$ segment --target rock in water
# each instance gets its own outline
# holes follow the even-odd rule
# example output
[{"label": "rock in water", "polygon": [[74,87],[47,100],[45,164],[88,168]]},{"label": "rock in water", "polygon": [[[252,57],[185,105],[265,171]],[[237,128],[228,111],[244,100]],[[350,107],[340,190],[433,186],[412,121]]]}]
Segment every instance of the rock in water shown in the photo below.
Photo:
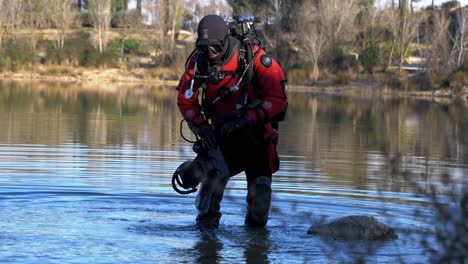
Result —
[{"label": "rock in water", "polygon": [[310,227],[307,233],[310,234],[318,234],[323,238],[330,238],[340,240],[385,240],[398,238],[398,237],[394,229],[384,224],[379,222],[373,216],[366,216],[355,215],[351,216],[347,216],[331,222],[327,224],[322,224]]}]

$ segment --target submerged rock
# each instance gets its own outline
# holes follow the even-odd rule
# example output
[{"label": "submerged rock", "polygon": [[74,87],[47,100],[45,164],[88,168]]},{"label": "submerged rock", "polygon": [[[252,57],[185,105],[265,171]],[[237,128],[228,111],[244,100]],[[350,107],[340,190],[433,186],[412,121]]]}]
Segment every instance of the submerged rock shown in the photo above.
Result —
[{"label": "submerged rock", "polygon": [[307,233],[310,234],[317,234],[324,238],[330,238],[340,240],[385,240],[398,238],[398,236],[393,228],[379,222],[373,216],[366,216],[354,215],[352,216],[347,216],[331,222],[327,224],[321,224],[310,227]]}]

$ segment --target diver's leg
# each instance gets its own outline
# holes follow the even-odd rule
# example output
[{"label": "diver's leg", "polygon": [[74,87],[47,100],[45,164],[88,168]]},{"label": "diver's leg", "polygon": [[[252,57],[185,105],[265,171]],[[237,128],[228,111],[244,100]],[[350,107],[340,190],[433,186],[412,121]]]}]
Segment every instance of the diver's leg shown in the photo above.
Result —
[{"label": "diver's leg", "polygon": [[[214,186],[209,186],[210,190],[212,187],[212,191],[204,192],[203,188],[208,186],[202,186],[197,198],[197,200],[204,200],[208,199],[208,208],[200,208],[197,204],[197,209],[200,209],[196,219],[197,228],[198,227],[201,229],[213,229],[218,228],[220,219],[222,215],[220,211],[220,204],[222,200],[224,192],[225,187],[227,183],[228,179],[221,179],[215,182],[205,183],[207,184],[211,184]],[[202,197],[205,195],[210,195],[210,197]]]},{"label": "diver's leg", "polygon": [[255,153],[255,156],[251,156],[251,162],[249,162],[248,167],[245,172],[247,177],[248,191],[246,199],[247,203],[247,211],[245,221],[245,225],[256,227],[262,227],[266,225],[268,221],[270,207],[271,205],[271,196],[272,190],[271,186],[272,180],[272,173],[270,168],[269,159],[266,142],[254,149],[251,153]]},{"label": "diver's leg", "polygon": [[248,185],[247,204],[247,211],[245,219],[245,224],[249,226],[258,227],[262,227],[266,225],[268,221],[270,207],[271,205],[271,195],[272,191],[271,186],[271,177],[261,176],[256,178]]},{"label": "diver's leg", "polygon": [[[197,218],[196,217],[197,226],[202,229],[212,229],[218,227],[220,218],[221,218],[220,205],[228,179],[220,179],[216,180],[208,174],[208,180],[203,183],[197,196],[196,206],[199,212]],[[219,144],[231,175],[235,175],[243,170],[243,164],[239,157],[242,157],[238,143],[230,140],[220,140]],[[209,181],[210,177],[213,181]],[[212,184],[214,180],[215,184]]]}]

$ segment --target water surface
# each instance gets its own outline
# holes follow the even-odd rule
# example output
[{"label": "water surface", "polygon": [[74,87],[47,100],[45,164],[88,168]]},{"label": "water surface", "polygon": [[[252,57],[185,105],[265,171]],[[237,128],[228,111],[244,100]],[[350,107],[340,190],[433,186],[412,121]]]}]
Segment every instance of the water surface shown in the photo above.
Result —
[{"label": "water surface", "polygon": [[[279,149],[282,161],[280,171],[274,175],[274,196],[270,221],[266,229],[252,230],[244,227],[246,185],[243,173],[232,178],[223,202],[221,227],[213,232],[199,232],[194,225],[195,211],[193,195],[183,196],[175,193],[170,186],[170,176],[180,163],[193,157],[190,144],[182,140],[179,133],[180,116],[175,103],[175,90],[171,87],[110,87],[90,89],[71,84],[28,84],[2,83],[0,89],[0,222],[0,262],[29,263],[243,263],[342,263],[361,257],[370,263],[427,263],[430,254],[420,243],[421,238],[435,241],[431,199],[414,191],[414,184],[429,192],[431,186],[437,186],[441,195],[451,194],[452,188],[445,182],[448,178],[463,185],[468,171],[467,123],[466,106],[404,99],[354,98],[338,97],[290,92],[290,103],[287,120],[281,124]],[[327,241],[305,234],[310,225],[323,219],[330,220],[350,214],[374,215],[377,219],[398,228],[399,240],[378,243]]]}]

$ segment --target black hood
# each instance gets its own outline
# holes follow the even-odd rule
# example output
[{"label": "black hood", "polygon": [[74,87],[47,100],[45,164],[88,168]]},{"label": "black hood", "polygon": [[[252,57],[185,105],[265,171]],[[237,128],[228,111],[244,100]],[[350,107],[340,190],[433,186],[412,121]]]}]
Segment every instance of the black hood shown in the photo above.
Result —
[{"label": "black hood", "polygon": [[203,17],[199,24],[197,29],[198,37],[196,44],[196,46],[211,45],[219,45],[224,46],[224,41],[226,36],[230,34],[230,30],[223,18],[217,15],[208,15]]}]

